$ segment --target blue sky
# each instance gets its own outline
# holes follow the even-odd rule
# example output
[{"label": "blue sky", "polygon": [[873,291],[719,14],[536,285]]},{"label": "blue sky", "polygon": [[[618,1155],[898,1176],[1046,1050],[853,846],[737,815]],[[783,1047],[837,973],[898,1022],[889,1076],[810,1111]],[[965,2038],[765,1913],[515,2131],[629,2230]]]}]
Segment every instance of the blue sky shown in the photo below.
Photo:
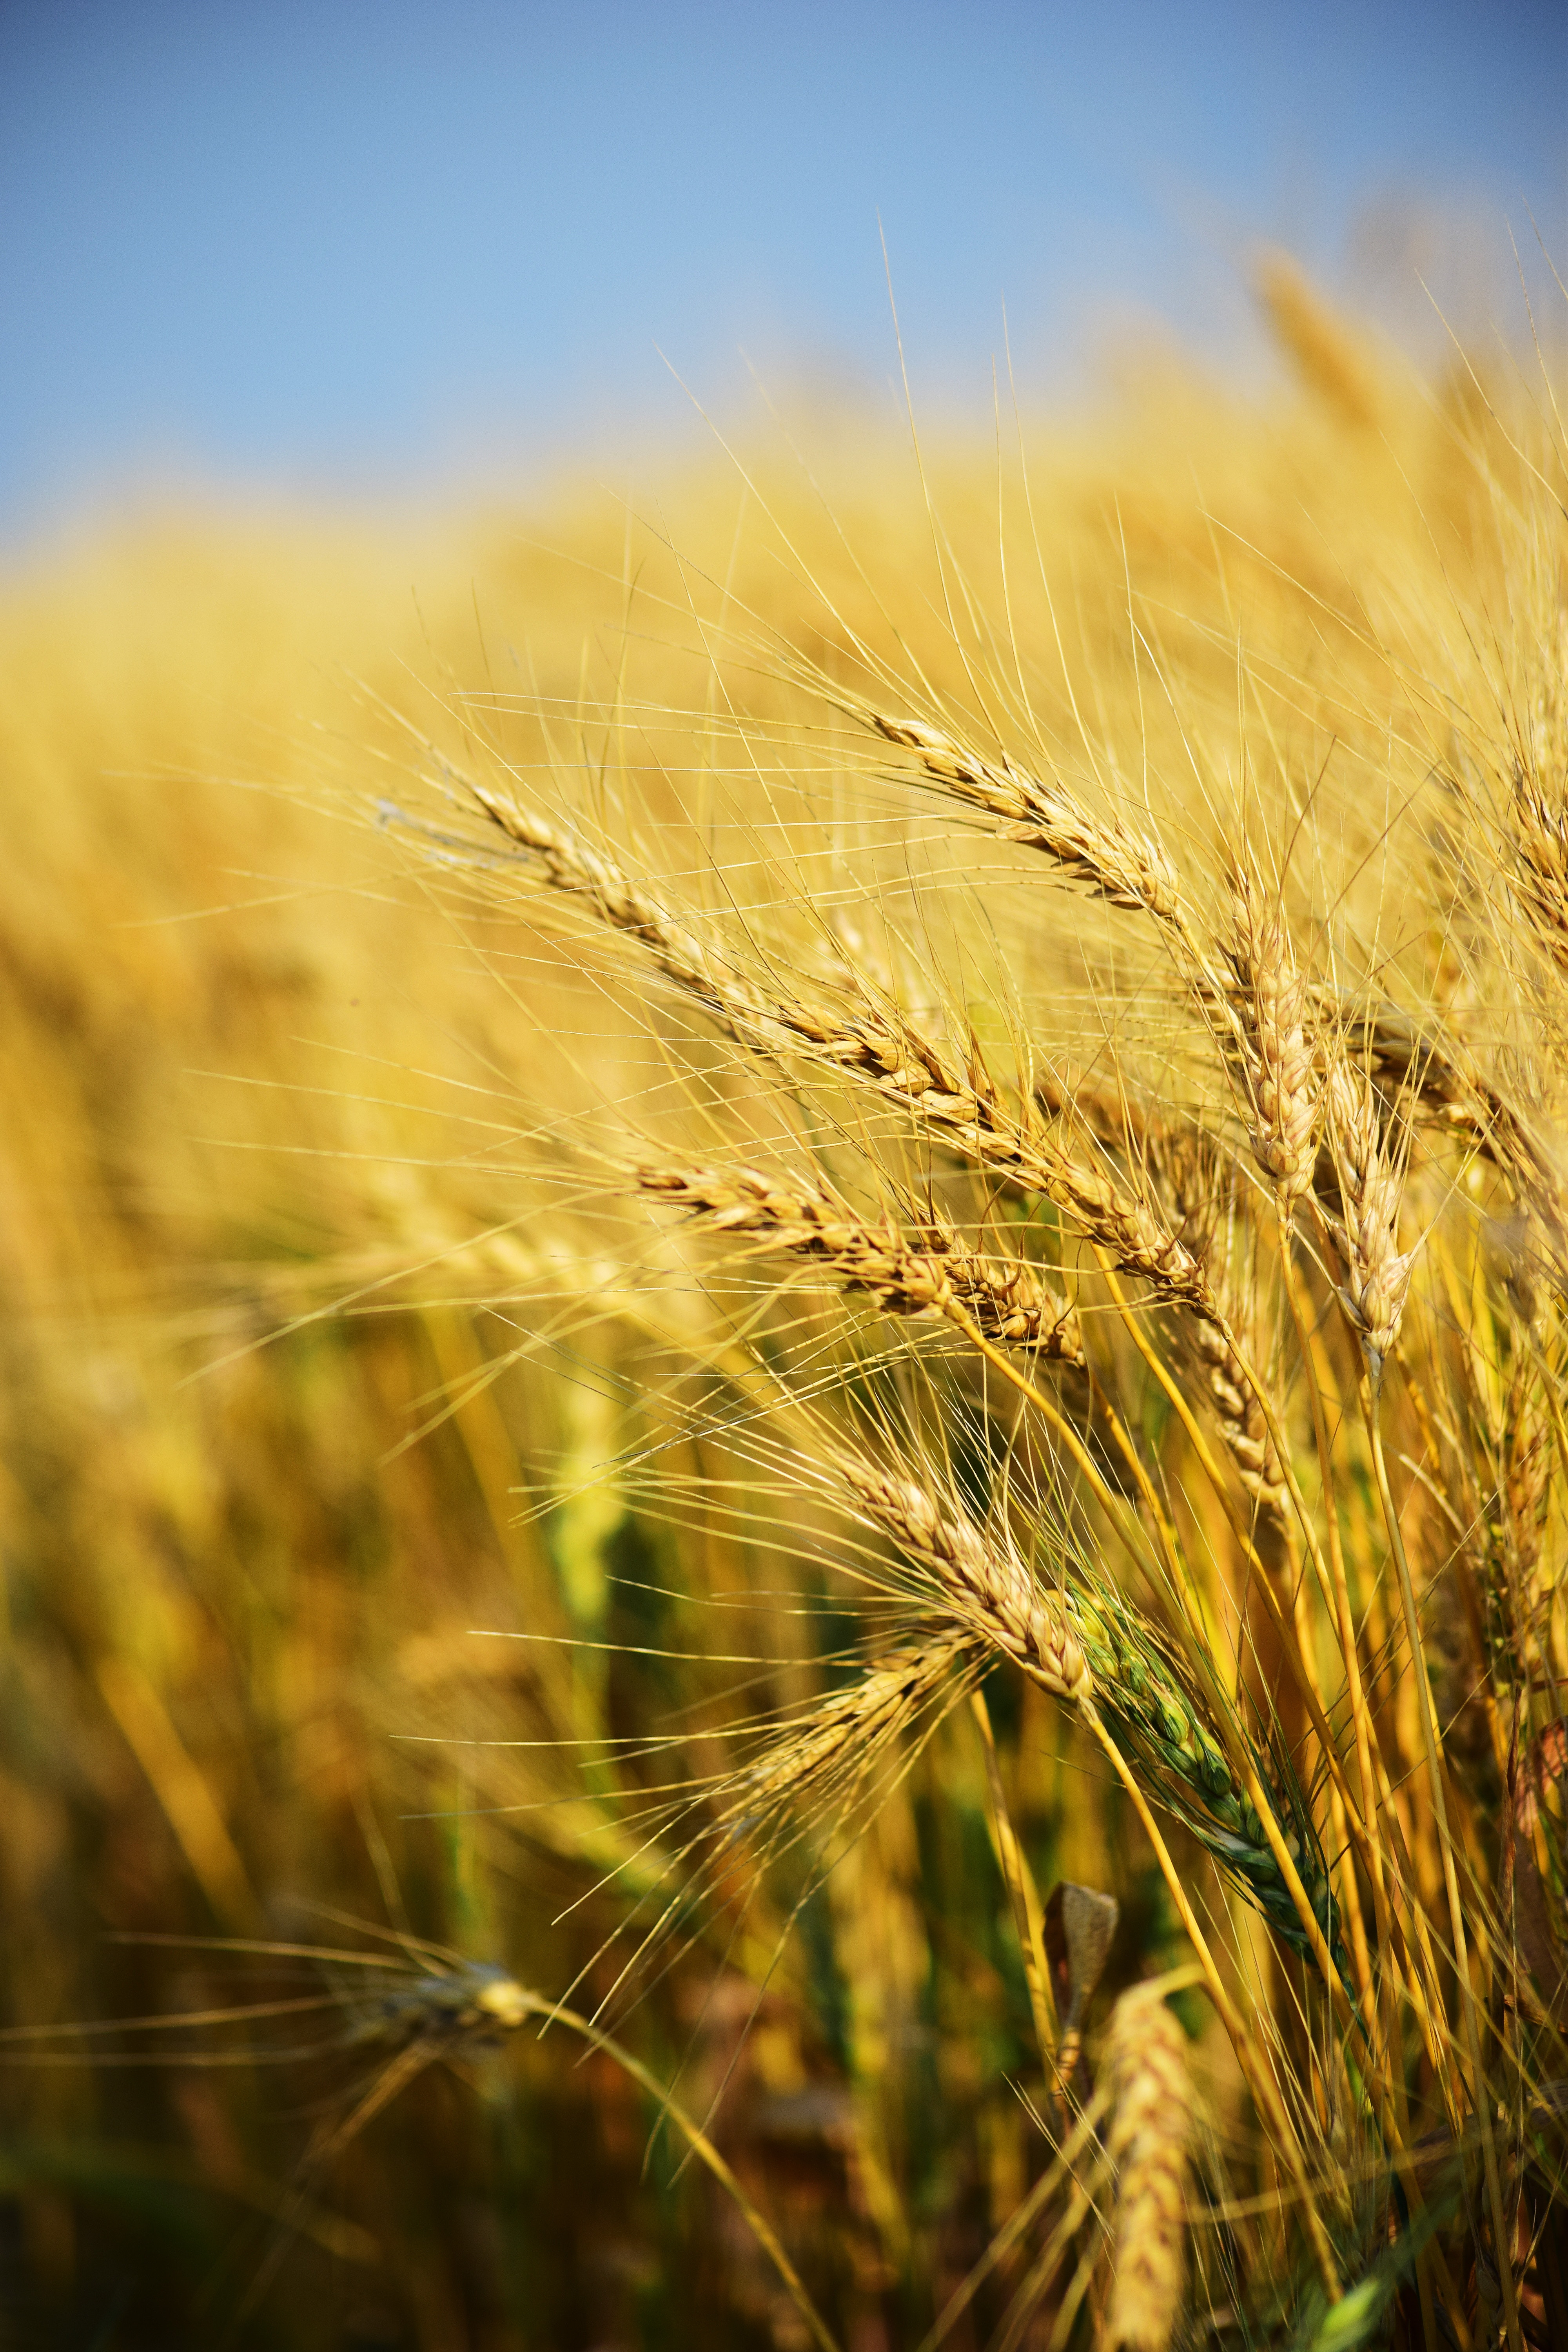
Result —
[{"label": "blue sky", "polygon": [[1226,365],[1248,362],[1245,260],[1256,239],[1281,240],[1409,340],[1433,332],[1415,268],[1426,268],[1470,325],[1508,311],[1505,221],[1530,248],[1532,211],[1561,268],[1568,250],[1568,11],[1557,5],[844,5],[540,7],[352,0],[117,0],[114,5],[0,4],[0,543],[12,545],[167,486],[285,498],[377,499],[537,478],[561,460],[678,438],[690,414],[659,352],[724,416],[749,398],[742,350],[784,394],[816,383],[879,396],[896,367],[878,226],[885,227],[917,398],[937,413],[985,402],[1005,298],[1017,374],[1029,397],[1080,397],[1105,339],[1158,321]]}]

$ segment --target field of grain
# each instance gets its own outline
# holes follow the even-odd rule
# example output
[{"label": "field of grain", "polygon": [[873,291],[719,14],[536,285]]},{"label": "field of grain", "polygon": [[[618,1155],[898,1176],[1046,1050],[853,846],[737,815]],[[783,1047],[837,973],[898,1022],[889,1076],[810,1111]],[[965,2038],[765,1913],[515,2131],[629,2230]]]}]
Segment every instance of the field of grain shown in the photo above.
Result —
[{"label": "field of grain", "polygon": [[165,520],[11,582],[0,636],[0,738],[13,843],[0,887],[0,1534],[5,1616],[0,2306],[15,2341],[74,2347],[915,2347],[1542,2342],[1568,2321],[1563,2116],[1563,1061],[1568,887],[1565,456],[1546,362],[1466,359],[1420,383],[1279,264],[1261,289],[1289,381],[1252,403],[1165,362],[1126,383],[1092,431],[1000,423],[994,446],[921,448],[845,428],[810,467],[776,439],[712,457],[632,509],[603,493],[437,530]]}]

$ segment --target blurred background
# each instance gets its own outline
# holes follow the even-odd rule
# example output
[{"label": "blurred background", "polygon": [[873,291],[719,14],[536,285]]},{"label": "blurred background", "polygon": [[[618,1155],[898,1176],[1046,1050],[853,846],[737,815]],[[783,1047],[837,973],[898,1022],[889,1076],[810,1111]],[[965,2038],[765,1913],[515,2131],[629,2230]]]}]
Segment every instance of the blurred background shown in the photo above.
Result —
[{"label": "blurred background", "polygon": [[1016,381],[1027,404],[1084,396],[1109,346],[1170,336],[1233,374],[1265,362],[1245,289],[1247,255],[1269,240],[1421,354],[1522,323],[1510,235],[1529,285],[1548,283],[1534,229],[1562,266],[1568,27],[1551,0],[1317,5],[929,6],[644,7],[606,0],[591,11],[497,5],[141,5],[12,3],[0,16],[0,265],[9,361],[0,380],[0,532],[12,551],[125,500],[200,491],[373,503],[538,487],[567,461],[588,462],[622,488],[628,457],[701,441],[687,393],[729,424],[754,411],[748,362],[774,394],[886,406],[897,376],[880,227],[923,417],[984,425],[1006,311]]},{"label": "blurred background", "polygon": [[[1406,490],[1443,497],[1439,421],[1544,325],[1568,241],[1568,21],[1552,6],[630,8],[63,5],[0,9],[0,753],[9,853],[0,877],[0,2004],[25,2028],[325,1997],[307,2059],[275,2021],[182,2031],[178,2063],[134,2063],[135,2033],[6,2045],[0,2083],[0,2333],[64,2347],[795,2346],[800,2323],[723,2202],[646,2149],[651,2110],[615,2070],[531,2043],[419,2080],[323,2169],[300,2170],[310,2140],[379,2077],[361,1971],[139,1938],[374,1943],[404,1925],[554,1991],[586,1971],[625,1906],[605,1874],[629,1855],[614,1776],[471,1740],[597,1738],[693,1693],[625,1655],[552,1667],[475,1624],[679,1650],[703,1638],[688,1601],[767,1582],[739,1540],[676,1549],[614,1467],[637,1433],[637,1333],[590,1220],[538,1232],[460,1122],[481,1079],[509,1120],[536,1084],[551,998],[530,1031],[380,839],[341,815],[408,754],[386,705],[455,742],[448,696],[502,659],[567,713],[616,692],[694,708],[709,688],[668,614],[707,580],[795,639],[811,605],[714,437],[736,438],[782,528],[869,634],[884,625],[855,575],[918,585],[930,569],[888,287],[952,544],[982,574],[994,553],[994,370],[1014,372],[1042,530],[1091,579],[1114,496],[1120,542],[1192,610],[1216,515],[1259,553],[1253,594],[1318,563],[1318,533],[1380,530]],[[721,2137],[857,2352],[911,2346],[1029,2182],[1028,2014],[973,1742],[955,1727],[767,1963],[791,1889],[767,1895],[755,1948],[716,1946],[637,2012],[637,2047],[699,2107],[731,2070]],[[1005,1773],[1036,1869],[1128,1892],[1112,1983],[1172,1948],[1137,1824],[1078,1773],[1053,1714],[997,1699]],[[809,446],[846,542],[803,483],[773,411]],[[519,1333],[549,1325],[571,1348],[510,1362]],[[780,1704],[816,1687],[806,1658],[779,1672]]]}]

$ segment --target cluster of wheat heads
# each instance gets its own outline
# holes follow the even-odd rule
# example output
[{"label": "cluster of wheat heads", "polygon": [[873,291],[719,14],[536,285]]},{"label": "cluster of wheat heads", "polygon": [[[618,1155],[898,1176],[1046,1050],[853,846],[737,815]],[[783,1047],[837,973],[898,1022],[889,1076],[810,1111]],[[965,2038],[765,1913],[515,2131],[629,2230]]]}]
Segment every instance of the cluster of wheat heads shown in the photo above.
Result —
[{"label": "cluster of wheat heads", "polygon": [[[817,1696],[690,1730],[645,1726],[662,1773],[626,1783],[617,1861],[629,1894],[609,2003],[708,1920],[740,1937],[760,1885],[791,1853],[826,1872],[947,1715],[966,1703],[991,1757],[996,1848],[1014,1900],[1046,2088],[1036,2119],[1054,2155],[985,2263],[1009,2279],[1002,2340],[1065,2344],[1087,2304],[1106,2343],[1302,2341],[1529,2342],[1568,2324],[1559,2138],[1563,2101],[1562,1477],[1568,1204],[1559,1144],[1568,1024],[1568,753],[1562,446],[1548,425],[1503,430],[1489,409],[1468,438],[1452,419],[1449,498],[1383,565],[1370,539],[1238,612],[1219,548],[1209,608],[1174,614],[1123,578],[1124,628],[1094,635],[1079,598],[1071,652],[1039,544],[1032,604],[1003,557],[1000,622],[936,533],[926,634],[818,615],[812,648],[731,629],[705,711],[584,709],[575,747],[528,700],[521,751],[494,689],[462,703],[466,744],[417,737],[384,816],[520,1011],[540,975],[615,1016],[618,1084],[595,1074],[521,1155],[595,1223],[649,1339],[637,1442],[621,1471],[674,1526],[740,1528],[777,1572],[780,1612],[829,1627]],[[1018,1675],[1069,1719],[1081,1762],[1126,1791],[1211,2016],[1194,2096],[1182,2033],[1158,1995],[1121,2005],[1102,2045],[1047,1948],[1041,1895],[1008,1814],[984,1694]],[[745,715],[748,663],[801,698]]]}]

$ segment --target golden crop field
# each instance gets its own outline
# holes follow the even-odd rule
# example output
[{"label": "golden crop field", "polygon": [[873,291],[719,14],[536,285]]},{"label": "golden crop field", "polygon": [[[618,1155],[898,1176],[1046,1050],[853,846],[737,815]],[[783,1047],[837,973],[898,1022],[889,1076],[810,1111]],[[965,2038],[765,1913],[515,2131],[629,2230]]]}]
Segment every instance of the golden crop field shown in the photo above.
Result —
[{"label": "golden crop field", "polygon": [[910,447],[845,425],[811,467],[778,436],[674,473],[645,508],[594,492],[437,528],[164,518],[38,566],[5,590],[0,725],[12,846],[0,884],[4,1945],[2,2309],[14,2341],[78,2347],[830,2347],[850,2351],[1566,2342],[1563,1616],[1568,904],[1568,459],[1550,362],[1461,356],[1425,383],[1276,263],[1261,289],[1289,382],[1260,398],[1152,361],[1090,428],[1000,421],[994,442]]}]

